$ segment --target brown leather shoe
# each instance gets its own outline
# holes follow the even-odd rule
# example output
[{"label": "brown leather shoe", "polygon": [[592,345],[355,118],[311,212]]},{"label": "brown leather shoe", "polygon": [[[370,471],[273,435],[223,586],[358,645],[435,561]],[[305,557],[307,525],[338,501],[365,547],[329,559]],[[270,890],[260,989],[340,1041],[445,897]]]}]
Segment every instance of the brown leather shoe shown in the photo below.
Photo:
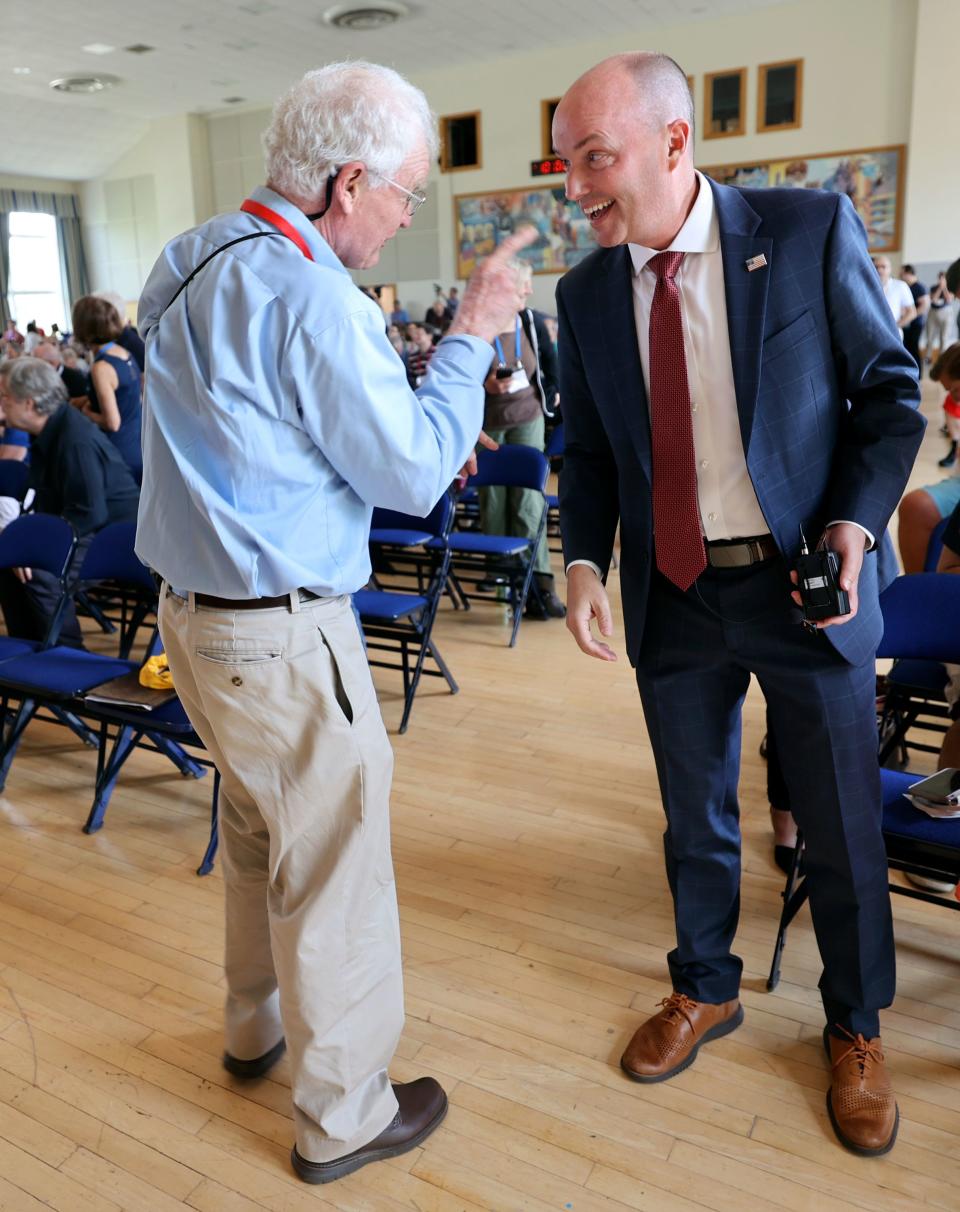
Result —
[{"label": "brown leather shoe", "polygon": [[293,1168],[300,1178],[306,1182],[314,1184],[331,1182],[355,1171],[369,1163],[397,1156],[421,1144],[444,1119],[448,1107],[447,1096],[434,1078],[424,1077],[408,1083],[392,1083],[399,1106],[397,1114],[384,1131],[366,1145],[340,1158],[327,1162],[313,1162],[303,1158],[294,1145],[291,1157]]},{"label": "brown leather shoe", "polygon": [[697,1002],[680,993],[675,992],[657,1004],[664,1009],[648,1020],[636,1031],[621,1060],[621,1067],[633,1080],[649,1083],[663,1081],[676,1075],[693,1063],[701,1044],[721,1037],[735,1030],[743,1020],[743,1010],[738,1000],[715,1004]]},{"label": "brown leather shoe", "polygon": [[862,1034],[855,1035],[845,1031],[848,1040],[833,1036],[827,1026],[824,1030],[824,1045],[833,1068],[832,1083],[826,1098],[828,1113],[836,1136],[847,1149],[861,1156],[880,1156],[890,1151],[895,1143],[899,1121],[899,1113],[886,1067],[879,1036],[868,1040]]}]

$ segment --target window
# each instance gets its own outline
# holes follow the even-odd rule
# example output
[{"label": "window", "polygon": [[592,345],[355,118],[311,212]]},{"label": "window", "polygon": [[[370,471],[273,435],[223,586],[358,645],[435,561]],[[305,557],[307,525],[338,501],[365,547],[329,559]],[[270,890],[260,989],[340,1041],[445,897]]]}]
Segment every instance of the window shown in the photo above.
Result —
[{"label": "window", "polygon": [[446,172],[478,168],[482,167],[480,136],[480,112],[474,112],[445,116],[440,119],[441,149],[441,171]]},{"label": "window", "polygon": [[757,132],[775,131],[799,128],[801,124],[803,59],[759,65],[758,78],[758,109]]},{"label": "window", "polygon": [[741,135],[745,133],[745,105],[746,67],[723,72],[709,73],[704,76],[704,95],[705,117],[703,135],[704,139]]},{"label": "window", "polygon": [[63,329],[69,328],[62,278],[55,217],[51,213],[11,212],[9,219],[9,261],[8,302],[10,313],[17,321],[19,330],[23,333],[31,320],[48,333],[53,322]]},{"label": "window", "polygon": [[541,101],[541,157],[546,158],[553,158],[556,154],[552,141],[552,123],[555,112],[560,101],[560,97]]}]

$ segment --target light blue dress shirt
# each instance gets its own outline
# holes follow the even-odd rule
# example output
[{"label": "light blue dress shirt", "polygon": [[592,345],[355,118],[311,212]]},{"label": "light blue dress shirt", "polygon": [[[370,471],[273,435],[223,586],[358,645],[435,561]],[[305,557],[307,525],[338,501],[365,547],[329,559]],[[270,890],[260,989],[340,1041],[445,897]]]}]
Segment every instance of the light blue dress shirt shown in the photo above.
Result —
[{"label": "light blue dress shirt", "polygon": [[[403,365],[386,337],[382,310],[358,289],[330,247],[299,210],[268,188],[257,188],[251,197],[281,215],[303,237],[315,261],[263,219],[241,212],[219,216],[169,242],[155,265],[142,294],[138,319],[147,350],[143,415],[143,477],[136,547],[139,557],[176,588],[236,599],[276,596],[304,587],[324,596],[352,593],[369,579],[368,534],[374,505],[425,517],[469,456],[482,424],[489,345],[475,337],[455,336],[440,341],[421,388],[410,390]],[[217,255],[165,311],[183,280],[218,246],[257,229],[275,234],[243,242]]]}]

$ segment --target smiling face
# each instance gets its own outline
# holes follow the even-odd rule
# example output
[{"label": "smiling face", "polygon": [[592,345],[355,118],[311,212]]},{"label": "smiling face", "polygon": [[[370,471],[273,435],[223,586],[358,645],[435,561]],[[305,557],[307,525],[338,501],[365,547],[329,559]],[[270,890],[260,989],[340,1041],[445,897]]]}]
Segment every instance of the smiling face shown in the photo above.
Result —
[{"label": "smiling face", "polygon": [[682,225],[697,193],[690,143],[691,131],[687,118],[663,118],[645,103],[635,78],[619,59],[605,61],[575,82],[558,106],[553,123],[553,144],[568,164],[566,195],[578,204],[589,220],[597,241],[606,248],[629,242],[655,248],[667,247]]}]

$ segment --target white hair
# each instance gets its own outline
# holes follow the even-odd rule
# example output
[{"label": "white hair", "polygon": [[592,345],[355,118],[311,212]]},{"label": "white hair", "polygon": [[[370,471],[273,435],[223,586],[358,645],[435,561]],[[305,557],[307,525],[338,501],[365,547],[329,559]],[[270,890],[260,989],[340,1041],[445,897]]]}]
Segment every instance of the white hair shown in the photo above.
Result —
[{"label": "white hair", "polygon": [[23,357],[3,363],[0,372],[5,380],[7,392],[18,401],[32,399],[37,413],[41,415],[51,415],[66,403],[69,395],[57,372],[46,361],[33,357]]},{"label": "white hair", "polygon": [[437,122],[423,93],[393,69],[361,60],[334,63],[309,72],[276,102],[269,126],[263,136],[267,181],[282,194],[301,200],[316,199],[322,192],[330,175],[349,161],[362,161],[374,175],[393,176],[421,142],[426,143],[431,162],[436,159],[438,148]]}]

